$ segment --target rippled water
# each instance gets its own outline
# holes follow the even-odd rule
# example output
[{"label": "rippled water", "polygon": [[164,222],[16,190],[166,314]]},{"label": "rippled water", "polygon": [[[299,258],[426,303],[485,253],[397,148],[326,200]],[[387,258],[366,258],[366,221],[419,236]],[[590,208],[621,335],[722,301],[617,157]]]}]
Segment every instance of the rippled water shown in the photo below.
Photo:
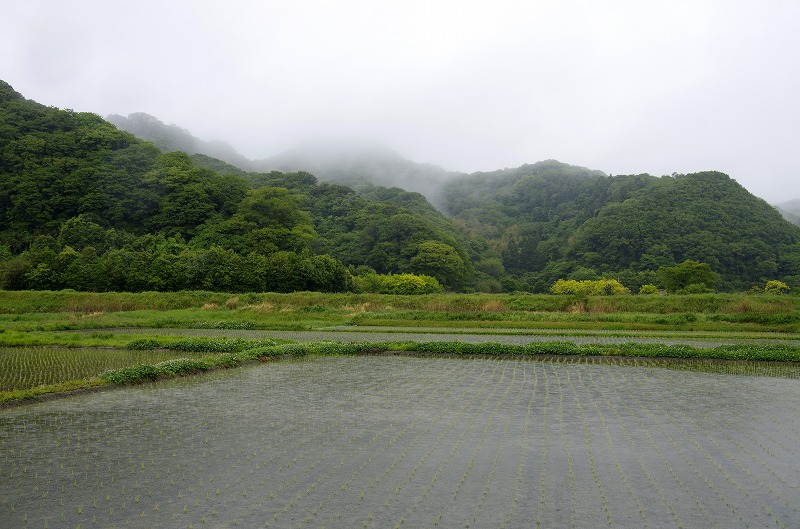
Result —
[{"label": "rippled water", "polygon": [[329,357],[281,362],[84,395],[0,411],[0,527],[400,527],[781,527],[800,527],[798,480],[800,476],[800,383],[796,380],[687,372],[645,367],[519,360],[376,357]]}]

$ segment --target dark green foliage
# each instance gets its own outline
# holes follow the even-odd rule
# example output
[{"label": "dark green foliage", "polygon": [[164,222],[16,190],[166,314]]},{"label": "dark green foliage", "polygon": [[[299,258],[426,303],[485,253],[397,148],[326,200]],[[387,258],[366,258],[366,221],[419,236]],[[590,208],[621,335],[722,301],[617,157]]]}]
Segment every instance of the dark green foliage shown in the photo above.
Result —
[{"label": "dark green foliage", "polygon": [[309,252],[316,234],[309,214],[302,209],[304,198],[285,189],[263,187],[255,190],[235,171],[219,172],[196,164],[183,152],[160,153],[154,146],[117,129],[95,115],[49,108],[24,99],[5,83],[0,84],[0,289],[71,289],[99,291],[127,291],[200,289],[236,292],[272,290],[316,290],[347,291],[353,283],[345,267],[332,257]]},{"label": "dark green foliage", "polygon": [[799,265],[796,261],[800,247],[800,229],[783,220],[778,212],[764,201],[754,197],[733,180],[721,173],[708,172],[662,178],[628,201],[604,208],[597,217],[586,222],[576,234],[567,256],[578,259],[591,255],[613,270],[631,269],[639,271],[656,270],[689,260],[708,264],[712,270],[720,275],[720,286],[727,290],[744,290],[759,281],[796,274]]},{"label": "dark green foliage", "polygon": [[[115,384],[136,383],[141,383],[159,378],[162,374],[162,370],[153,365],[143,364],[131,366],[105,372],[100,374],[99,377],[109,383]],[[163,374],[169,371],[164,369]]]},{"label": "dark green foliage", "polygon": [[720,280],[695,283],[725,290],[745,290],[753,284],[776,278],[786,279],[800,275],[800,229],[783,220],[775,209],[752,195],[724,174],[712,172],[657,178],[649,175],[607,176],[595,171],[550,161],[492,173],[478,173],[454,180],[446,187],[445,206],[470,233],[486,237],[494,249],[502,254],[504,268],[517,276],[506,281],[508,286],[543,292],[558,278],[580,279],[615,278],[634,291],[642,285],[659,281],[657,271],[688,260],[707,264]]},{"label": "dark green foliage", "polygon": [[[547,291],[555,280],[617,280],[635,292],[645,283],[696,294],[714,288],[743,291],[776,279],[800,291],[800,229],[783,220],[777,210],[753,196],[724,174],[712,172],[657,178],[646,174],[610,177],[600,172],[550,161],[489,173],[444,177],[442,170],[409,165],[395,154],[377,150],[368,156],[369,162],[347,161],[346,152],[335,152],[339,181],[358,181],[358,190],[319,181],[310,173],[247,173],[229,163],[249,168],[244,157],[225,158],[231,147],[200,142],[186,131],[140,113],[115,121],[167,149],[187,152],[164,152],[92,114],[48,108],[25,98],[0,81],[0,288],[129,291],[199,289],[233,292],[319,290],[340,292],[355,288],[347,268],[368,267],[378,274],[430,275],[449,291]],[[446,218],[420,194],[371,184],[401,170],[430,176],[427,188],[452,218]],[[718,279],[675,283],[669,271],[687,260],[709,267]]]},{"label": "dark green foliage", "polygon": [[678,292],[683,290],[690,291],[689,293],[700,293],[706,291],[713,291],[719,280],[719,275],[712,271],[710,265],[689,260],[686,260],[680,264],[672,267],[661,267],[658,271],[658,276],[663,286],[668,290],[672,292]]},{"label": "dark green foliage", "polygon": [[434,209],[421,195],[396,189],[388,189],[371,186],[363,196],[344,186],[317,182],[316,178],[307,173],[288,173],[272,172],[247,175],[254,186],[283,187],[306,196],[303,206],[310,213],[317,235],[311,245],[316,252],[328,254],[346,265],[358,266],[365,265],[382,274],[419,273],[433,276],[442,284],[452,289],[469,288],[476,280],[474,261],[497,259],[494,267],[486,267],[491,272],[499,275],[503,272],[499,257],[484,243],[468,238],[456,231],[451,222]]},{"label": "dark green foliage", "polygon": [[198,337],[175,340],[165,340],[161,341],[153,339],[143,339],[130,342],[126,347],[127,349],[138,350],[166,349],[189,352],[204,353],[237,352],[257,347],[264,347],[276,345],[274,341],[269,339],[255,340],[250,340],[239,338],[218,337],[216,338]]}]

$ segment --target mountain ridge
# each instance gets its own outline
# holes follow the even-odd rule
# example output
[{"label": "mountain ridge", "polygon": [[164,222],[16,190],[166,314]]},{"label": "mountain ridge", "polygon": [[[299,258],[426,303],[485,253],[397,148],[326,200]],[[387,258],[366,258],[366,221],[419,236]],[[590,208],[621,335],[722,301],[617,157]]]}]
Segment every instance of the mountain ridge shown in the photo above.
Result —
[{"label": "mountain ridge", "polygon": [[[352,273],[420,273],[431,275],[451,290],[546,292],[557,279],[615,278],[634,291],[644,284],[661,284],[661,272],[687,261],[705,264],[719,280],[694,289],[746,290],[777,278],[800,290],[800,228],[783,219],[777,210],[724,174],[712,171],[656,177],[648,174],[611,176],[600,171],[549,160],[496,171],[425,178],[441,186],[438,206],[450,216],[445,218],[421,193],[377,185],[371,171],[357,173],[352,161],[360,152],[344,153],[340,177],[356,177],[358,192],[339,183],[320,181],[309,172],[250,172],[202,153],[165,152],[93,114],[54,109],[25,99],[5,83],[0,83],[0,282],[8,288],[226,289],[315,288],[339,290],[349,288],[347,266]],[[193,141],[188,131],[140,116],[139,121],[181,141],[188,150],[209,146]],[[373,158],[403,160],[397,153],[376,147]]]}]

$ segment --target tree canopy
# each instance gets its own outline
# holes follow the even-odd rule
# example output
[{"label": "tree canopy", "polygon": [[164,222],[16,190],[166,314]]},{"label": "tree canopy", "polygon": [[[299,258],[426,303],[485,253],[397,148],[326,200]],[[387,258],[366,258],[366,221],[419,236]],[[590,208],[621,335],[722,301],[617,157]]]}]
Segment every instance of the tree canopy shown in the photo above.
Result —
[{"label": "tree canopy", "polygon": [[[317,180],[310,172],[249,172],[207,155],[212,147],[203,145],[204,153],[165,152],[91,113],[54,109],[26,99],[0,80],[0,288],[71,288],[87,290],[167,290],[201,288],[234,290],[342,290],[358,288],[352,272],[363,267],[408,286],[422,277],[434,278],[438,289],[548,292],[556,281],[615,281],[636,292],[644,285],[671,290],[744,290],[776,280],[797,292],[800,287],[800,228],[783,219],[780,213],[720,172],[655,177],[647,174],[615,176],[551,160],[500,171],[436,178],[438,211],[422,194],[374,184],[388,177],[369,179],[369,171],[389,167],[381,161],[386,157],[405,171],[418,170],[394,154],[371,153],[371,162],[338,165],[345,173],[352,170],[358,189]],[[143,114],[119,119],[171,151],[183,141],[187,151],[199,151],[200,144],[185,131]],[[444,174],[431,168],[426,174]]]}]

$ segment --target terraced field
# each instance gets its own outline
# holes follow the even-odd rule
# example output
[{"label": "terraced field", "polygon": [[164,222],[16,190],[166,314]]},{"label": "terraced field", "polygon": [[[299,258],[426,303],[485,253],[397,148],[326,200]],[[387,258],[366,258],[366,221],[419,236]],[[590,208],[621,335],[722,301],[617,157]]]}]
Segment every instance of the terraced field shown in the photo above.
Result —
[{"label": "terraced field", "polygon": [[319,527],[335,528],[470,527],[755,528],[800,526],[800,380],[687,372],[649,367],[523,359],[369,357],[314,357],[176,379],[2,410],[0,423],[0,527]]},{"label": "terraced field", "polygon": [[197,353],[160,350],[154,351],[140,351],[124,349],[100,348],[31,347],[23,348],[0,348],[0,391],[32,388],[37,386],[93,377],[106,370],[144,363],[156,363],[179,357],[202,357],[203,353]]},{"label": "terraced field", "polygon": [[[273,338],[303,342],[309,342],[326,340],[348,342],[366,341],[383,342],[404,340],[424,342],[433,341],[460,341],[470,343],[481,343],[494,342],[523,345],[533,342],[546,342],[561,341],[583,344],[599,343],[606,344],[638,343],[653,344],[677,344],[708,348],[731,344],[783,344],[800,348],[800,341],[796,334],[740,333],[657,332],[591,331],[568,331],[509,329],[445,329],[429,328],[425,329],[381,327],[341,327],[319,330],[290,331],[284,330],[189,329],[177,328],[140,328],[103,329],[107,333],[116,333],[129,335],[148,334],[215,337],[220,336],[248,338]],[[95,331],[88,330],[82,332],[90,333]]]}]

